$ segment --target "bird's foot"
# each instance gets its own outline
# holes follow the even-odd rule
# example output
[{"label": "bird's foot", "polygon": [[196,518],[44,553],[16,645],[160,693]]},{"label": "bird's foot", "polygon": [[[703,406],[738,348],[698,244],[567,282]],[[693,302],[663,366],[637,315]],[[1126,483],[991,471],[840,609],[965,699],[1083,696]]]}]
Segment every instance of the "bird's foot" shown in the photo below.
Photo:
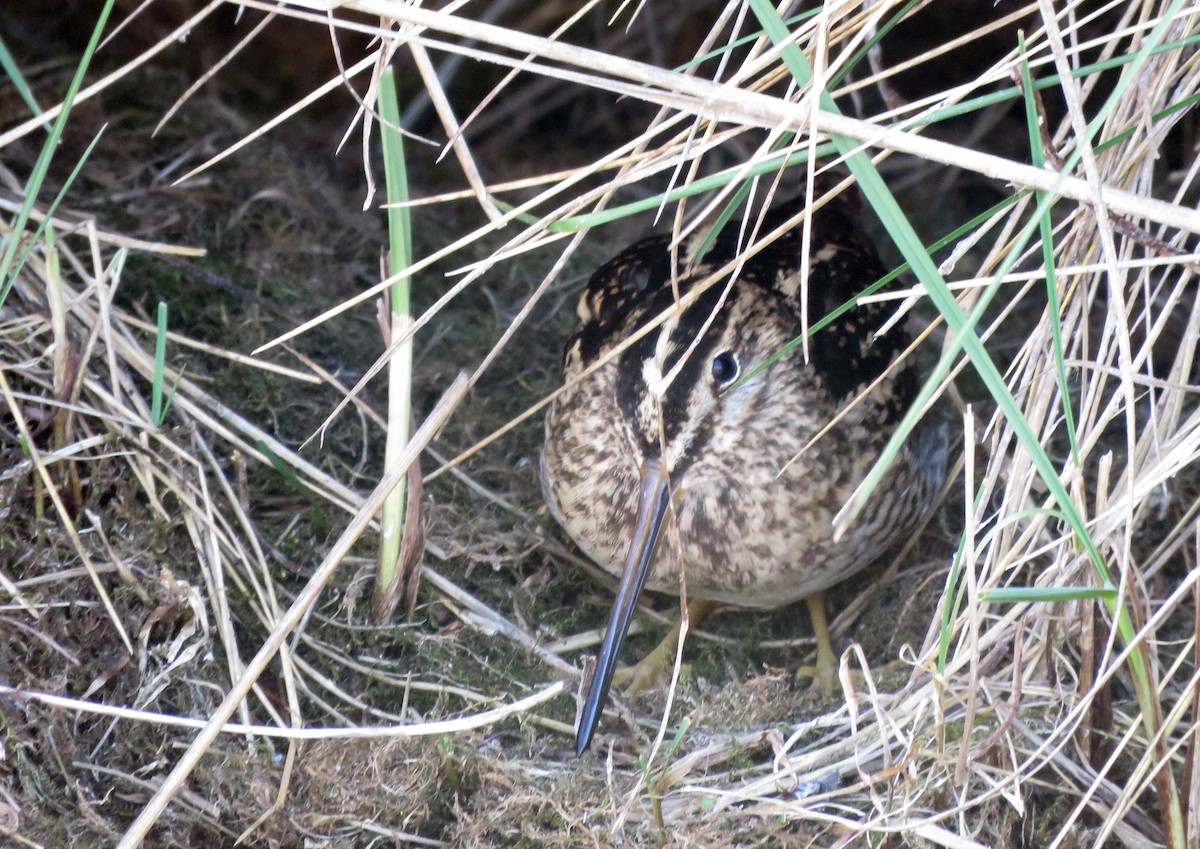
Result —
[{"label": "bird's foot", "polygon": [[[613,675],[613,685],[622,689],[625,696],[633,696],[661,686],[668,680],[675,661],[677,646],[677,639],[670,644],[665,640],[633,666],[620,667]],[[682,670],[686,671],[689,665],[684,663]]]},{"label": "bird's foot", "polygon": [[823,593],[815,593],[806,598],[817,649],[816,662],[812,665],[803,666],[797,669],[796,676],[798,681],[808,678],[812,679],[811,690],[827,693],[832,693],[836,691],[838,677],[837,672],[838,660],[833,651],[825,611]]},{"label": "bird's foot", "polygon": [[818,657],[818,662],[813,664],[806,664],[797,668],[795,672],[795,679],[798,684],[811,679],[808,689],[812,692],[831,694],[837,691],[838,680],[836,663],[822,664]]},{"label": "bird's foot", "polygon": [[[671,629],[655,648],[633,666],[619,668],[613,675],[613,685],[622,688],[627,696],[635,695],[660,686],[668,680],[670,672],[673,668],[678,651],[682,620],[677,620]],[[704,600],[692,600],[688,606],[689,627],[693,627],[715,607],[715,603]],[[686,663],[682,669],[687,669]]]},{"label": "bird's foot", "polygon": [[[795,670],[795,681],[799,684],[810,678],[809,691],[826,694],[837,693],[839,678],[836,660],[823,667],[818,657],[818,663],[802,665]],[[897,659],[878,666],[874,666],[869,670],[871,679],[876,682],[885,681],[891,685],[894,676],[904,675],[911,672],[911,666],[902,659]],[[851,684],[856,689],[863,690],[867,689],[868,670],[850,669],[849,673]]]}]

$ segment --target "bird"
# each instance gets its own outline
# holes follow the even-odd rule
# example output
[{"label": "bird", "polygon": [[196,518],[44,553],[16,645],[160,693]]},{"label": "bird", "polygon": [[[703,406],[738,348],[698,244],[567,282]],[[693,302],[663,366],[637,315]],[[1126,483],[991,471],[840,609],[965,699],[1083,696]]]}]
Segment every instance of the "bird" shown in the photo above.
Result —
[{"label": "bird", "polygon": [[[855,298],[887,272],[861,225],[857,198],[847,192],[829,198],[808,217],[808,261],[804,263],[806,192],[763,213],[758,234],[778,236],[756,252],[749,251],[742,228],[699,229],[673,245],[670,233],[647,237],[628,247],[593,273],[578,300],[578,323],[564,345],[564,385],[548,408],[538,473],[549,512],[592,562],[620,580],[577,727],[576,753],[580,758],[590,745],[617,669],[617,659],[642,590],[687,596],[696,615],[719,603],[763,611],[806,599],[818,648],[815,680],[833,688],[835,663],[825,618],[823,591],[862,570],[918,525],[930,510],[945,478],[947,449],[945,426],[923,423],[909,436],[881,483],[852,524],[836,535],[833,518],[871,468],[920,388],[913,366],[897,362],[910,340],[902,324],[878,333],[891,311],[879,301],[850,307],[797,346],[807,327]],[[820,174],[813,189],[817,198],[839,182],[835,175]]]}]

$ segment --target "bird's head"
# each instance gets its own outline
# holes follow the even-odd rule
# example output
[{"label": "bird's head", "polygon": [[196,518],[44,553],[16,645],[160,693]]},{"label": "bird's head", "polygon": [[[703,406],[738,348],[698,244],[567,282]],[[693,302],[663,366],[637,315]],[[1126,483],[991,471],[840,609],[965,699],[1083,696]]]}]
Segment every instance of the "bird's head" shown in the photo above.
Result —
[{"label": "bird's head", "polygon": [[730,435],[745,429],[763,400],[766,374],[758,370],[799,334],[799,323],[776,295],[744,284],[728,289],[715,285],[684,309],[672,309],[670,299],[654,299],[644,312],[648,323],[665,311],[666,319],[622,353],[617,362],[616,399],[623,416],[631,450],[640,462],[657,461],[676,483],[683,482],[685,472],[704,454],[727,449]]}]

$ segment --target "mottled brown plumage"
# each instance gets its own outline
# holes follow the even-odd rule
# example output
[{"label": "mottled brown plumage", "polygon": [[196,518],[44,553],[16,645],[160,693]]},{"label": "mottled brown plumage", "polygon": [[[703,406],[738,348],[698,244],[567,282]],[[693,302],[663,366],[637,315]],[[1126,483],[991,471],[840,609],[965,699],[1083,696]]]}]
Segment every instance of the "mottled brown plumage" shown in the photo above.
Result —
[{"label": "mottled brown plumage", "polygon": [[[618,652],[643,585],[654,591],[679,593],[681,567],[688,596],[752,608],[773,608],[817,594],[868,565],[924,516],[945,474],[945,434],[929,427],[914,436],[856,522],[835,542],[832,518],[870,468],[916,393],[916,379],[909,369],[895,369],[847,411],[850,400],[886,372],[907,341],[900,328],[874,338],[888,311],[880,305],[854,307],[810,338],[810,359],[797,347],[763,370],[754,371],[802,333],[801,280],[802,227],[797,223],[755,256],[745,257],[730,286],[727,273],[682,310],[677,305],[741,252],[737,226],[726,227],[703,257],[695,257],[705,234],[693,236],[678,247],[673,274],[669,236],[651,237],[630,247],[595,272],[579,302],[579,325],[565,346],[566,389],[549,408],[541,469],[543,486],[552,514],[588,556],[622,581],[579,728],[577,749],[586,750],[605,699]],[[857,226],[851,204],[836,198],[812,215],[807,321],[813,324],[885,274],[883,266]],[[804,210],[802,196],[770,211],[759,230],[765,236]],[[587,371],[666,312],[668,317],[591,374]],[[845,413],[829,432],[804,449],[839,413]],[[662,532],[669,514],[679,534]]]}]

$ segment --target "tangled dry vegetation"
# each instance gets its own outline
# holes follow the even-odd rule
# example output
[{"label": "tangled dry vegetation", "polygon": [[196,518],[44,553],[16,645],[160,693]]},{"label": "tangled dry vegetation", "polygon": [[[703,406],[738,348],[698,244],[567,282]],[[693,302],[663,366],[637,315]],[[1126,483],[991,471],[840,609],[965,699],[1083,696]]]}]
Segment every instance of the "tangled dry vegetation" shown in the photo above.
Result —
[{"label": "tangled dry vegetation", "polygon": [[[1196,562],[1200,550],[1197,143],[1199,9],[1181,0],[991,2],[667,3],[450,2],[439,10],[377,0],[260,2],[205,4],[119,2],[36,197],[38,155],[59,107],[36,113],[11,88],[0,104],[5,258],[0,333],[0,831],[11,846],[319,846],[1087,846],[1192,847],[1200,840]],[[869,182],[880,172],[928,246],[923,264],[903,243],[904,223],[869,191],[880,241],[918,270],[890,299],[916,330],[933,411],[954,423],[962,462],[923,536],[835,597],[843,692],[811,695],[790,674],[810,649],[803,615],[727,613],[695,635],[676,683],[610,711],[594,754],[574,760],[571,733],[580,660],[597,644],[609,597],[551,525],[537,491],[538,413],[557,383],[557,352],[587,270],[636,233],[706,220],[750,186],[754,201],[804,185],[816,160]],[[426,558],[412,615],[374,626],[368,615],[382,487],[383,390],[366,379],[388,354],[376,317],[382,225],[374,112],[380,69],[397,67],[410,141],[416,300],[415,430],[407,457],[423,452]],[[63,101],[80,52],[66,63],[27,44],[13,55],[41,106]],[[648,646],[676,603],[657,599],[642,630]],[[167,302],[169,335],[156,333],[157,302]]]}]

